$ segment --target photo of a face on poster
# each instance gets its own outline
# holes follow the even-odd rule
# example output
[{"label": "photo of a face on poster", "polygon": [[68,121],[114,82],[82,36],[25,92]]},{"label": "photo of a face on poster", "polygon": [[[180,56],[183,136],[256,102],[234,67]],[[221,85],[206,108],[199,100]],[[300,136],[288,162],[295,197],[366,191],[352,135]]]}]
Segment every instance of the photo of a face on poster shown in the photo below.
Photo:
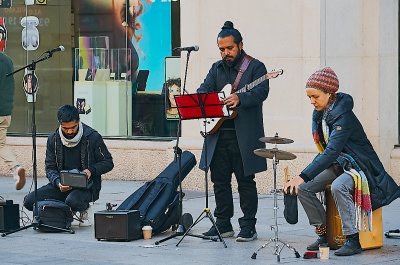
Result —
[{"label": "photo of a face on poster", "polygon": [[178,110],[176,105],[175,96],[177,95],[181,95],[181,78],[175,78],[173,79],[168,79],[166,82],[166,101],[167,105],[166,110],[166,115],[167,119],[175,119],[179,118],[179,115]]},{"label": "photo of a face on poster", "polygon": [[166,57],[165,62],[165,81],[164,85],[165,103],[165,107],[166,119],[179,119],[179,114],[178,110],[176,106],[175,96],[182,94],[181,82],[180,71],[180,57]]}]

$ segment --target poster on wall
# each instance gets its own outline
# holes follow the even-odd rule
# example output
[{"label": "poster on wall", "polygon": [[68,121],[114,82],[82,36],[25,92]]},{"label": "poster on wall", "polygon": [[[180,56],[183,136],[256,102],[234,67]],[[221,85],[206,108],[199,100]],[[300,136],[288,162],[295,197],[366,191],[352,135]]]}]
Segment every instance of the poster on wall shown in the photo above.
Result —
[{"label": "poster on wall", "polygon": [[[91,68],[94,75],[96,71],[94,61],[95,56],[90,56],[94,53],[93,49],[110,49],[110,57],[114,57],[102,68],[109,68],[115,79],[122,79],[129,80],[135,83],[139,70],[149,71],[146,87],[146,92],[156,92],[161,93],[165,73],[164,62],[164,58],[171,55],[172,44],[171,41],[171,1],[157,0],[74,0],[74,3],[77,7],[79,19],[79,43],[80,57],[78,63],[84,68]],[[88,49],[84,52],[82,49]]]},{"label": "poster on wall", "polygon": [[21,43],[24,50],[29,51],[33,51],[39,48],[39,32],[37,28],[39,24],[39,18],[34,16],[26,16],[21,19],[20,23],[23,28],[22,30],[21,37]]},{"label": "poster on wall", "polygon": [[182,93],[181,87],[180,66],[180,57],[165,57],[165,81],[164,85],[165,103],[165,113],[167,119],[178,119],[179,117],[178,109],[177,108],[175,98],[176,95],[181,95]]},{"label": "poster on wall", "polygon": [[165,70],[166,72],[164,61],[166,57],[171,55],[172,44],[171,41],[171,1],[150,0],[137,1],[133,0],[130,1],[130,9],[132,9],[132,4],[139,4],[135,7],[136,29],[136,35],[133,36],[132,41],[138,54],[138,70],[149,70],[149,74],[147,82],[146,91],[151,92],[161,92],[164,81]]}]

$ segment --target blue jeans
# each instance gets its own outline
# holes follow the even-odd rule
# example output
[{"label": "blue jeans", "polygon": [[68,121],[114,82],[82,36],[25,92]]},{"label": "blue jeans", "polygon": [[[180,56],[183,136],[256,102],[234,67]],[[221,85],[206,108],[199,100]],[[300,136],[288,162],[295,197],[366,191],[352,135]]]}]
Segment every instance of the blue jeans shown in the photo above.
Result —
[{"label": "blue jeans", "polygon": [[338,177],[332,167],[330,167],[319,174],[312,180],[299,186],[299,190],[298,197],[308,217],[310,224],[314,226],[326,225],[326,212],[324,207],[319,198],[317,198],[316,193],[321,192],[325,190],[326,185],[331,184],[331,189],[333,197],[341,219],[343,235],[350,235],[358,232],[356,225],[356,219],[354,201],[353,197],[354,191],[354,182],[352,177],[346,173],[342,173]]}]

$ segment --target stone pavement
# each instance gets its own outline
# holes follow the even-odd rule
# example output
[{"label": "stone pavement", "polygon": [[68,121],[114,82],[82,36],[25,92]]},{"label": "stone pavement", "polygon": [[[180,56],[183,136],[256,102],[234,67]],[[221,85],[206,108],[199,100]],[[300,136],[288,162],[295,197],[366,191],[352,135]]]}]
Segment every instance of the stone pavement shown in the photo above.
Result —
[{"label": "stone pavement", "polygon": [[[274,235],[269,226],[274,223],[273,218],[273,196],[269,194],[260,194],[259,199],[259,205],[257,229],[258,233],[258,240],[246,243],[235,242],[233,238],[225,239],[228,247],[224,248],[222,242],[214,242],[193,237],[187,237],[176,247],[179,237],[164,242],[159,246],[155,246],[154,242],[170,235],[170,231],[156,236],[149,240],[137,240],[129,242],[119,242],[97,241],[94,236],[94,227],[75,228],[75,234],[61,233],[45,233],[36,231],[31,228],[0,238],[0,264],[4,265],[29,264],[66,264],[70,265],[79,264],[187,264],[195,265],[214,264],[279,264],[276,257],[273,253],[273,243],[258,252],[256,260],[250,258],[254,251]],[[384,238],[384,246],[380,249],[365,251],[361,254],[350,257],[336,257],[331,250],[329,260],[323,261],[316,259],[308,260],[301,258],[297,259],[292,251],[285,247],[281,253],[281,264],[290,264],[294,263],[303,264],[384,264],[389,265],[400,264],[400,239]],[[278,195],[278,212],[279,234],[280,239],[288,243],[297,249],[301,256],[305,253],[306,246],[315,240],[313,229],[309,226],[304,212],[301,205],[299,211],[299,223],[295,225],[288,225],[283,217],[283,196]],[[110,202],[119,204],[144,183],[133,181],[104,181],[100,199],[93,205],[94,211],[104,210],[106,202]],[[16,203],[21,204],[30,187],[30,178],[22,191],[16,191],[14,187],[14,180],[10,177],[0,177],[0,196],[12,200]],[[186,194],[183,203],[183,212],[192,214],[194,220],[201,214],[205,205],[204,193],[183,190]],[[384,231],[400,228],[400,200],[397,200],[383,209],[383,227]],[[207,230],[212,225],[206,217],[191,230],[195,234],[199,234]],[[232,221],[236,234],[240,231],[236,219],[241,216],[237,194],[234,195],[235,215]],[[214,197],[210,196],[209,202],[211,210],[215,208]],[[38,188],[46,183],[45,179],[39,178]],[[26,215],[32,219],[32,213],[25,210]]]}]

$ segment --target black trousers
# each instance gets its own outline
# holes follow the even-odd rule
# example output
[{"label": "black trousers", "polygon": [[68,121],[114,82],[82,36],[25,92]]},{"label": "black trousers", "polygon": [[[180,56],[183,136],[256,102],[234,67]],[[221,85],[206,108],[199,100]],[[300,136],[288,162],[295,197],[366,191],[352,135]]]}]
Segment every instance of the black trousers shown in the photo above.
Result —
[{"label": "black trousers", "polygon": [[255,175],[244,176],[244,172],[242,159],[239,148],[235,131],[233,130],[222,130],[220,133],[216,148],[210,165],[211,176],[211,180],[213,183],[216,204],[216,208],[214,212],[218,225],[230,224],[230,219],[234,216],[234,211],[231,180],[232,180],[232,172],[235,176],[238,184],[238,190],[240,198],[240,206],[244,216],[238,219],[240,227],[249,226],[254,227],[256,223],[256,216],[258,205],[258,197],[257,193],[256,182],[254,181]]},{"label": "black trousers", "polygon": [[[40,201],[46,199],[53,199],[65,202],[66,204],[70,206],[72,211],[83,211],[89,208],[89,204],[92,200],[92,191],[89,189],[83,190],[85,189],[73,189],[69,191],[65,192],[61,192],[58,188],[54,187],[51,183],[46,184],[48,185],[43,186],[37,190],[37,200]],[[33,210],[34,200],[34,192],[31,192],[25,197],[24,202],[24,207],[31,211]]]}]

